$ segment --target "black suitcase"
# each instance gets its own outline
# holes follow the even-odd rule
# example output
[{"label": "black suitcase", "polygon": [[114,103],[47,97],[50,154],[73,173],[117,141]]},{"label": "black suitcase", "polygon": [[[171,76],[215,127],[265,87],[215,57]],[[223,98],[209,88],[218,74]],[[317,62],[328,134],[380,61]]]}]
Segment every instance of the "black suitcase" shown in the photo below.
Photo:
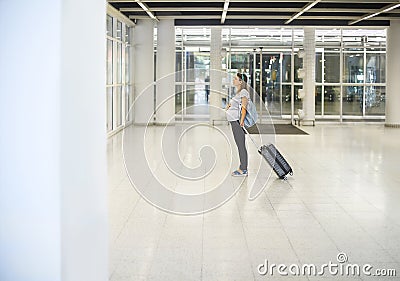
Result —
[{"label": "black suitcase", "polygon": [[[278,150],[273,144],[270,144],[266,145],[262,145],[258,150],[258,151],[266,160],[280,179],[287,180],[287,176],[288,174],[293,175],[293,171],[291,167]],[[244,130],[249,136],[254,145],[258,148],[257,145],[253,139],[248,132],[246,128],[244,128]]]},{"label": "black suitcase", "polygon": [[288,174],[293,175],[293,171],[291,167],[281,154],[273,144],[269,144],[267,145],[262,145],[258,151],[266,160],[280,179],[282,179],[286,180]]}]

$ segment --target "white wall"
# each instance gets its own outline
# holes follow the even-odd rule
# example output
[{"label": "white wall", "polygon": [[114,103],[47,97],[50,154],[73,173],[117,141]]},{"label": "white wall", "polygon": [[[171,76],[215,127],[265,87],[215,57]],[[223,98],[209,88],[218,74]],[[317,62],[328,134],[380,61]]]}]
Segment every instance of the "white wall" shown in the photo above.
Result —
[{"label": "white wall", "polygon": [[7,281],[107,280],[107,232],[105,97],[105,5],[102,1],[52,0],[24,1],[0,1],[0,24],[3,28],[0,46],[0,132],[0,226],[0,280]]},{"label": "white wall", "polygon": [[[59,159],[59,135],[56,131],[60,124],[59,113],[60,89],[60,42],[59,38],[60,26],[52,23],[61,21],[61,1],[40,0],[34,3],[23,1],[0,1],[0,25],[4,27],[0,47],[0,93],[1,97],[0,108],[0,226],[0,281],[37,280],[60,280],[60,265],[61,261]],[[51,6],[54,10],[50,13],[43,14],[44,6]]]}]

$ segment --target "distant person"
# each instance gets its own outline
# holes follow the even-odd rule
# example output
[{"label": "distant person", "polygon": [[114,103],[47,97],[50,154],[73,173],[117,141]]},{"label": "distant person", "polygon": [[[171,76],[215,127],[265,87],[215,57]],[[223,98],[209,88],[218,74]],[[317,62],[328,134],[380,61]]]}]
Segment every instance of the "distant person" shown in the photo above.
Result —
[{"label": "distant person", "polygon": [[205,84],[206,82],[205,86],[206,98],[207,104],[209,100],[210,86],[209,84],[210,80],[210,79],[208,75],[205,79]]},{"label": "distant person", "polygon": [[239,169],[232,172],[232,176],[248,176],[247,164],[248,166],[248,156],[246,147],[245,142],[245,132],[242,127],[244,126],[244,121],[246,114],[246,108],[248,100],[250,97],[249,91],[247,89],[247,78],[246,74],[237,73],[234,78],[233,84],[236,88],[236,94],[230,101],[226,109],[226,113],[227,119],[230,122],[235,142],[237,146],[239,154],[240,164]]}]

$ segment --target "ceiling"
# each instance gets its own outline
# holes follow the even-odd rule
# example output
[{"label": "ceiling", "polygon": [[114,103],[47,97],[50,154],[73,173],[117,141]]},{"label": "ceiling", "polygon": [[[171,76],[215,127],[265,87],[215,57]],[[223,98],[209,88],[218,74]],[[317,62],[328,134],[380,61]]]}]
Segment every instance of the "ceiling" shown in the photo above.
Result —
[{"label": "ceiling", "polygon": [[170,1],[166,0],[108,0],[109,4],[131,20],[146,19],[152,18],[156,20],[167,19],[174,19],[176,26],[232,25],[270,25],[291,26],[296,25],[309,26],[389,26],[391,19],[400,19],[400,0],[285,0],[263,1],[223,0],[204,1],[200,0],[185,1],[179,0]]}]

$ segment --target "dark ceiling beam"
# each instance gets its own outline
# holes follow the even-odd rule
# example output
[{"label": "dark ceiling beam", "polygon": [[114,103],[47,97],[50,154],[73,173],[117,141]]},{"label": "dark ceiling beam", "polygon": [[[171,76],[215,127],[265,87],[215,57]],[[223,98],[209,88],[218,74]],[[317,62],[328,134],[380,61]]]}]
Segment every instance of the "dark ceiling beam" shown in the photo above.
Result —
[{"label": "dark ceiling beam", "polygon": [[128,25],[129,26],[135,26],[135,23],[132,21],[127,17],[123,14],[122,14],[116,9],[111,5],[109,4],[107,4],[107,14],[108,14],[114,17],[120,17],[124,23]]},{"label": "dark ceiling beam", "polygon": [[149,17],[157,21],[159,21],[159,20],[149,8],[147,5],[148,4],[143,3],[143,1],[139,0],[135,0],[136,3],[147,13]]},{"label": "dark ceiling beam", "polygon": [[[224,8],[214,7],[152,7],[151,10],[153,12],[222,12]],[[347,13],[363,13],[367,14],[374,13],[377,9],[360,9],[338,8],[333,9],[331,8],[314,8],[310,10],[309,9],[308,13],[330,13],[334,12]],[[302,8],[234,8],[230,7],[229,10],[231,12],[282,12],[295,13],[299,12]],[[144,10],[140,8],[120,8],[119,11],[122,12],[140,12]],[[391,13],[400,13],[400,11],[391,11]]]},{"label": "dark ceiling beam", "polygon": [[[323,0],[324,3],[344,3],[348,4],[349,3],[361,4],[384,3],[382,4],[389,3],[398,3],[398,1],[396,0],[383,0],[379,1],[375,0]],[[172,2],[179,3],[183,3],[188,2],[186,3],[207,2],[225,2],[225,0],[175,0]],[[308,3],[311,1],[307,0],[274,0],[269,2],[284,3]],[[245,4],[248,3],[255,2],[253,3],[262,2],[267,2],[264,0],[253,0],[249,1],[241,0],[230,0],[231,4],[233,2],[238,3],[236,2],[241,2]],[[107,2],[112,3],[133,3],[137,1],[133,0],[107,0]],[[153,2],[171,2],[171,0],[143,0],[142,2],[152,3]]]},{"label": "dark ceiling beam", "polygon": [[[177,3],[183,3],[210,2],[225,2],[225,0],[175,0],[172,2]],[[134,0],[107,0],[107,2],[112,3],[119,3],[117,2],[124,3],[132,3],[137,2]],[[294,2],[292,3],[301,2],[309,2],[309,0],[275,0],[272,2]],[[230,2],[240,2],[244,3],[255,2],[265,2],[265,0],[254,0],[250,1],[240,0],[230,0]],[[152,3],[153,2],[171,2],[171,0],[143,0],[142,2]]]},{"label": "dark ceiling beam", "polygon": [[252,20],[253,22],[265,20],[269,22],[277,22],[277,24],[309,24],[314,25],[318,19],[323,26],[325,20],[331,22],[335,21],[342,25],[352,25],[362,22],[360,25],[373,25],[375,21],[376,24],[387,25],[391,19],[399,19],[400,9],[395,9],[400,7],[400,0],[280,0],[273,0],[269,1],[261,0],[178,0],[173,1],[169,0],[107,0],[118,11],[126,16],[130,19],[137,19],[146,18],[145,11],[149,17],[156,20],[161,19],[182,19],[184,22],[193,19],[195,24],[199,24],[203,18],[205,23],[210,22],[213,24],[229,24],[233,22],[242,22],[246,19]]},{"label": "dark ceiling beam", "polygon": [[315,1],[311,2],[305,6],[297,13],[293,15],[290,19],[285,22],[285,24],[288,24],[309,10],[321,1],[322,0],[313,0]]},{"label": "dark ceiling beam", "polygon": [[[263,16],[231,15],[227,15],[226,20],[243,20],[247,19],[252,20],[285,20],[290,18],[290,16],[281,16],[271,15]],[[158,16],[158,19],[188,19],[186,20],[195,19],[205,19],[203,20],[212,19],[216,19],[221,20],[221,15],[172,15],[170,16]],[[355,17],[349,16],[343,16],[338,19],[338,16],[324,16],[324,20],[350,20]],[[297,19],[300,20],[313,20],[321,22],[321,16],[302,16]],[[134,19],[148,19],[148,16],[130,15],[129,19],[133,20]],[[390,20],[390,17],[375,17],[369,20],[376,21],[381,21]]]},{"label": "dark ceiling beam", "polygon": [[[153,7],[150,9],[154,12],[222,12],[224,8],[212,7],[162,7],[156,8],[158,7]],[[140,12],[143,10],[139,8],[120,8],[119,10],[122,12]]]},{"label": "dark ceiling beam", "polygon": [[382,13],[386,13],[390,11],[399,7],[400,7],[400,2],[399,2],[392,4],[388,5],[377,11],[373,13],[367,14],[355,20],[349,22],[348,24],[351,25],[355,24],[361,21],[373,18]]}]

